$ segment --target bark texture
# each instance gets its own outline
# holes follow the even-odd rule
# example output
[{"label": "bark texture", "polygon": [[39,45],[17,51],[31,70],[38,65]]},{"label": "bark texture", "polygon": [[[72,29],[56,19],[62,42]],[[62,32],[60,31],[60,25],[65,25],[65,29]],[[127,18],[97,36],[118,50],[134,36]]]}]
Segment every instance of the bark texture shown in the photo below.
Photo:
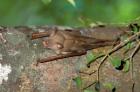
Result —
[{"label": "bark texture", "polygon": [[[36,60],[39,58],[50,56],[56,54],[51,50],[45,49],[41,43],[41,39],[31,40],[30,37],[31,33],[41,31],[39,32],[50,30],[55,30],[53,29],[57,28],[60,30],[72,30],[79,31],[84,35],[91,37],[94,37],[100,39],[116,39],[122,35],[127,35],[127,32],[129,35],[130,28],[128,27],[115,27],[111,26],[105,27],[83,28],[78,28],[72,29],[74,28],[60,27],[50,27],[46,26],[34,27],[23,27],[19,26],[17,27],[0,27],[0,92],[81,92],[81,90],[77,88],[75,83],[73,80],[73,78],[79,75],[83,78],[84,82],[84,86],[86,86],[93,82],[95,79],[96,81],[97,74],[95,73],[91,75],[80,74],[79,71],[90,72],[97,70],[99,64],[99,60],[93,63],[90,68],[86,68],[86,55],[77,57],[73,57],[51,62],[40,64],[38,65],[40,66],[35,66]],[[115,86],[116,90],[115,92],[131,92],[132,87],[131,72],[124,73],[124,72],[117,70],[112,66],[110,62],[105,62],[105,63],[101,69],[100,75],[102,86],[101,92],[113,92],[104,87],[104,84],[111,83]],[[140,82],[140,61],[139,63],[140,57],[140,51],[135,55],[134,60],[134,78],[136,83],[135,84],[135,92],[139,92],[140,90],[140,86],[139,88]],[[95,52],[104,51],[111,49],[113,47],[109,46],[111,47],[105,47],[97,49],[94,49]],[[122,49],[113,54],[114,55],[123,58],[123,49]],[[95,87],[91,87],[91,89],[93,88]],[[90,50],[88,53],[91,52]]]}]

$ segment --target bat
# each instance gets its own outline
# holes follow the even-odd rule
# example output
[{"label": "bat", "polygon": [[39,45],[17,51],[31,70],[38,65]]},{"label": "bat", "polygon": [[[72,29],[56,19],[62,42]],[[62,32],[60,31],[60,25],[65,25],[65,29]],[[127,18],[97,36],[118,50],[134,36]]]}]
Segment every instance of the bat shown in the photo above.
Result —
[{"label": "bat", "polygon": [[32,33],[31,39],[33,40],[34,39],[43,38],[43,42],[42,42],[44,46],[45,47],[50,49],[54,51],[57,55],[49,57],[42,59],[37,60],[37,64],[40,63],[48,62],[56,60],[70,57],[77,56],[85,55],[88,50],[90,50],[101,47],[108,46],[116,44],[116,41],[114,40],[105,40],[97,39],[93,37],[83,36],[80,32],[72,30],[60,30],[56,29],[54,30],[55,29],[43,32],[36,32]]}]

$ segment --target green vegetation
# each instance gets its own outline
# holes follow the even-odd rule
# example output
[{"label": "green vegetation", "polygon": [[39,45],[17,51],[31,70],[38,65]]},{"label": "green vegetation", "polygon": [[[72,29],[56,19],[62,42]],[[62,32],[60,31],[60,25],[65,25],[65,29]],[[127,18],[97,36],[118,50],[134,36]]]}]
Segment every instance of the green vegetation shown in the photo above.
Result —
[{"label": "green vegetation", "polygon": [[97,21],[108,23],[128,23],[134,21],[140,16],[140,11],[139,6],[140,0],[1,0],[0,7],[0,24],[3,25],[7,26],[24,25],[59,25],[74,26],[78,27],[79,26],[85,26],[90,23],[95,22],[99,22]]}]

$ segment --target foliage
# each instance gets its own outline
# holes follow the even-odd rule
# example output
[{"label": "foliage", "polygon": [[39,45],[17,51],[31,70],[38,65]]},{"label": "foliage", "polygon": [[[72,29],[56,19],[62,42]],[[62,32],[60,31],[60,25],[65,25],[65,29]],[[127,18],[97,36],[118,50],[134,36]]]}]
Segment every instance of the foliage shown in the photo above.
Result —
[{"label": "foliage", "polygon": [[97,56],[96,55],[92,53],[88,53],[86,57],[88,63],[96,61],[94,60]]},{"label": "foliage", "polygon": [[123,70],[124,72],[128,72],[130,67],[130,61],[126,60],[128,61],[125,61],[125,64]]},{"label": "foliage", "polygon": [[116,68],[120,66],[121,66],[121,62],[122,60],[118,57],[110,57],[110,60],[113,66]]},{"label": "foliage", "polygon": [[75,7],[76,7],[76,4],[74,0],[66,0]]},{"label": "foliage", "polygon": [[80,76],[77,77],[73,79],[75,82],[78,88],[82,88],[82,80]]},{"label": "foliage", "polygon": [[129,22],[139,17],[140,16],[139,13],[140,11],[139,6],[140,0],[107,0],[109,1],[101,0],[2,0],[0,4],[0,24],[3,25],[7,26],[24,25],[58,25],[77,26],[86,26],[90,23],[98,21],[110,23],[116,23]]},{"label": "foliage", "polygon": [[98,81],[95,85],[95,90],[98,92],[100,91],[100,82]]},{"label": "foliage", "polygon": [[105,82],[104,87],[108,89],[112,92],[114,91],[112,90],[116,88],[115,87],[112,83],[106,83]]},{"label": "foliage", "polygon": [[47,5],[47,4],[51,3],[52,0],[42,0],[43,3]]},{"label": "foliage", "polygon": [[87,63],[87,67],[90,67],[90,64],[96,61],[96,59],[100,57],[101,55],[102,57],[102,53],[95,53],[91,52],[93,53],[89,53],[86,55]]}]

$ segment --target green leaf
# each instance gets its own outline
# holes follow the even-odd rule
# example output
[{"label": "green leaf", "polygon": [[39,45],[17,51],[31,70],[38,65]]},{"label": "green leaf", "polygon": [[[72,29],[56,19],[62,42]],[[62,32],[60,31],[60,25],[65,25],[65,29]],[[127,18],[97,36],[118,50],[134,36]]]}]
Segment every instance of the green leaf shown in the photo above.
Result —
[{"label": "green leaf", "polygon": [[131,42],[127,43],[128,44],[124,47],[125,51],[124,54],[128,52],[133,46],[133,42]]},{"label": "green leaf", "polygon": [[96,57],[94,53],[93,55],[92,51],[91,53],[88,53],[86,57],[88,63],[92,61],[95,62],[93,61]]},{"label": "green leaf", "polygon": [[75,81],[78,88],[82,88],[82,81],[81,77],[77,76],[79,77],[74,78],[73,80]]},{"label": "green leaf", "polygon": [[122,62],[121,58],[117,57],[111,57],[110,59],[112,64],[115,68],[120,66],[121,64],[121,60]]},{"label": "green leaf", "polygon": [[126,61],[125,62],[125,66],[124,64],[123,72],[128,72],[130,67],[130,61],[128,60]]},{"label": "green leaf", "polygon": [[95,85],[95,90],[98,92],[100,91],[100,82],[98,81]]},{"label": "green leaf", "polygon": [[134,26],[132,31],[135,33],[139,31],[137,27],[135,26]]},{"label": "green leaf", "polygon": [[[83,25],[81,26],[88,27],[92,26],[93,21],[92,23],[91,19],[83,17],[80,17],[78,18],[79,22]],[[93,25],[94,25],[94,24],[93,23]],[[97,26],[97,25],[96,24],[96,26]]]},{"label": "green leaf", "polygon": [[87,62],[87,67],[90,67],[90,64],[94,62],[94,60],[95,62],[97,58],[103,55],[102,53],[94,53],[93,55],[92,51],[90,54],[89,52],[86,56]]},{"label": "green leaf", "polygon": [[76,7],[76,5],[75,0],[67,0],[69,3],[75,7]]},{"label": "green leaf", "polygon": [[130,42],[126,45],[126,49],[130,49],[133,45],[133,44],[134,43]]},{"label": "green leaf", "polygon": [[106,83],[104,84],[103,84],[105,88],[110,89],[108,90],[112,90],[114,87],[115,86],[111,83]]},{"label": "green leaf", "polygon": [[50,3],[51,3],[52,0],[42,0],[43,3],[47,5]]},{"label": "green leaf", "polygon": [[136,33],[139,32],[139,28],[138,24],[131,24],[132,30],[132,32]]}]

